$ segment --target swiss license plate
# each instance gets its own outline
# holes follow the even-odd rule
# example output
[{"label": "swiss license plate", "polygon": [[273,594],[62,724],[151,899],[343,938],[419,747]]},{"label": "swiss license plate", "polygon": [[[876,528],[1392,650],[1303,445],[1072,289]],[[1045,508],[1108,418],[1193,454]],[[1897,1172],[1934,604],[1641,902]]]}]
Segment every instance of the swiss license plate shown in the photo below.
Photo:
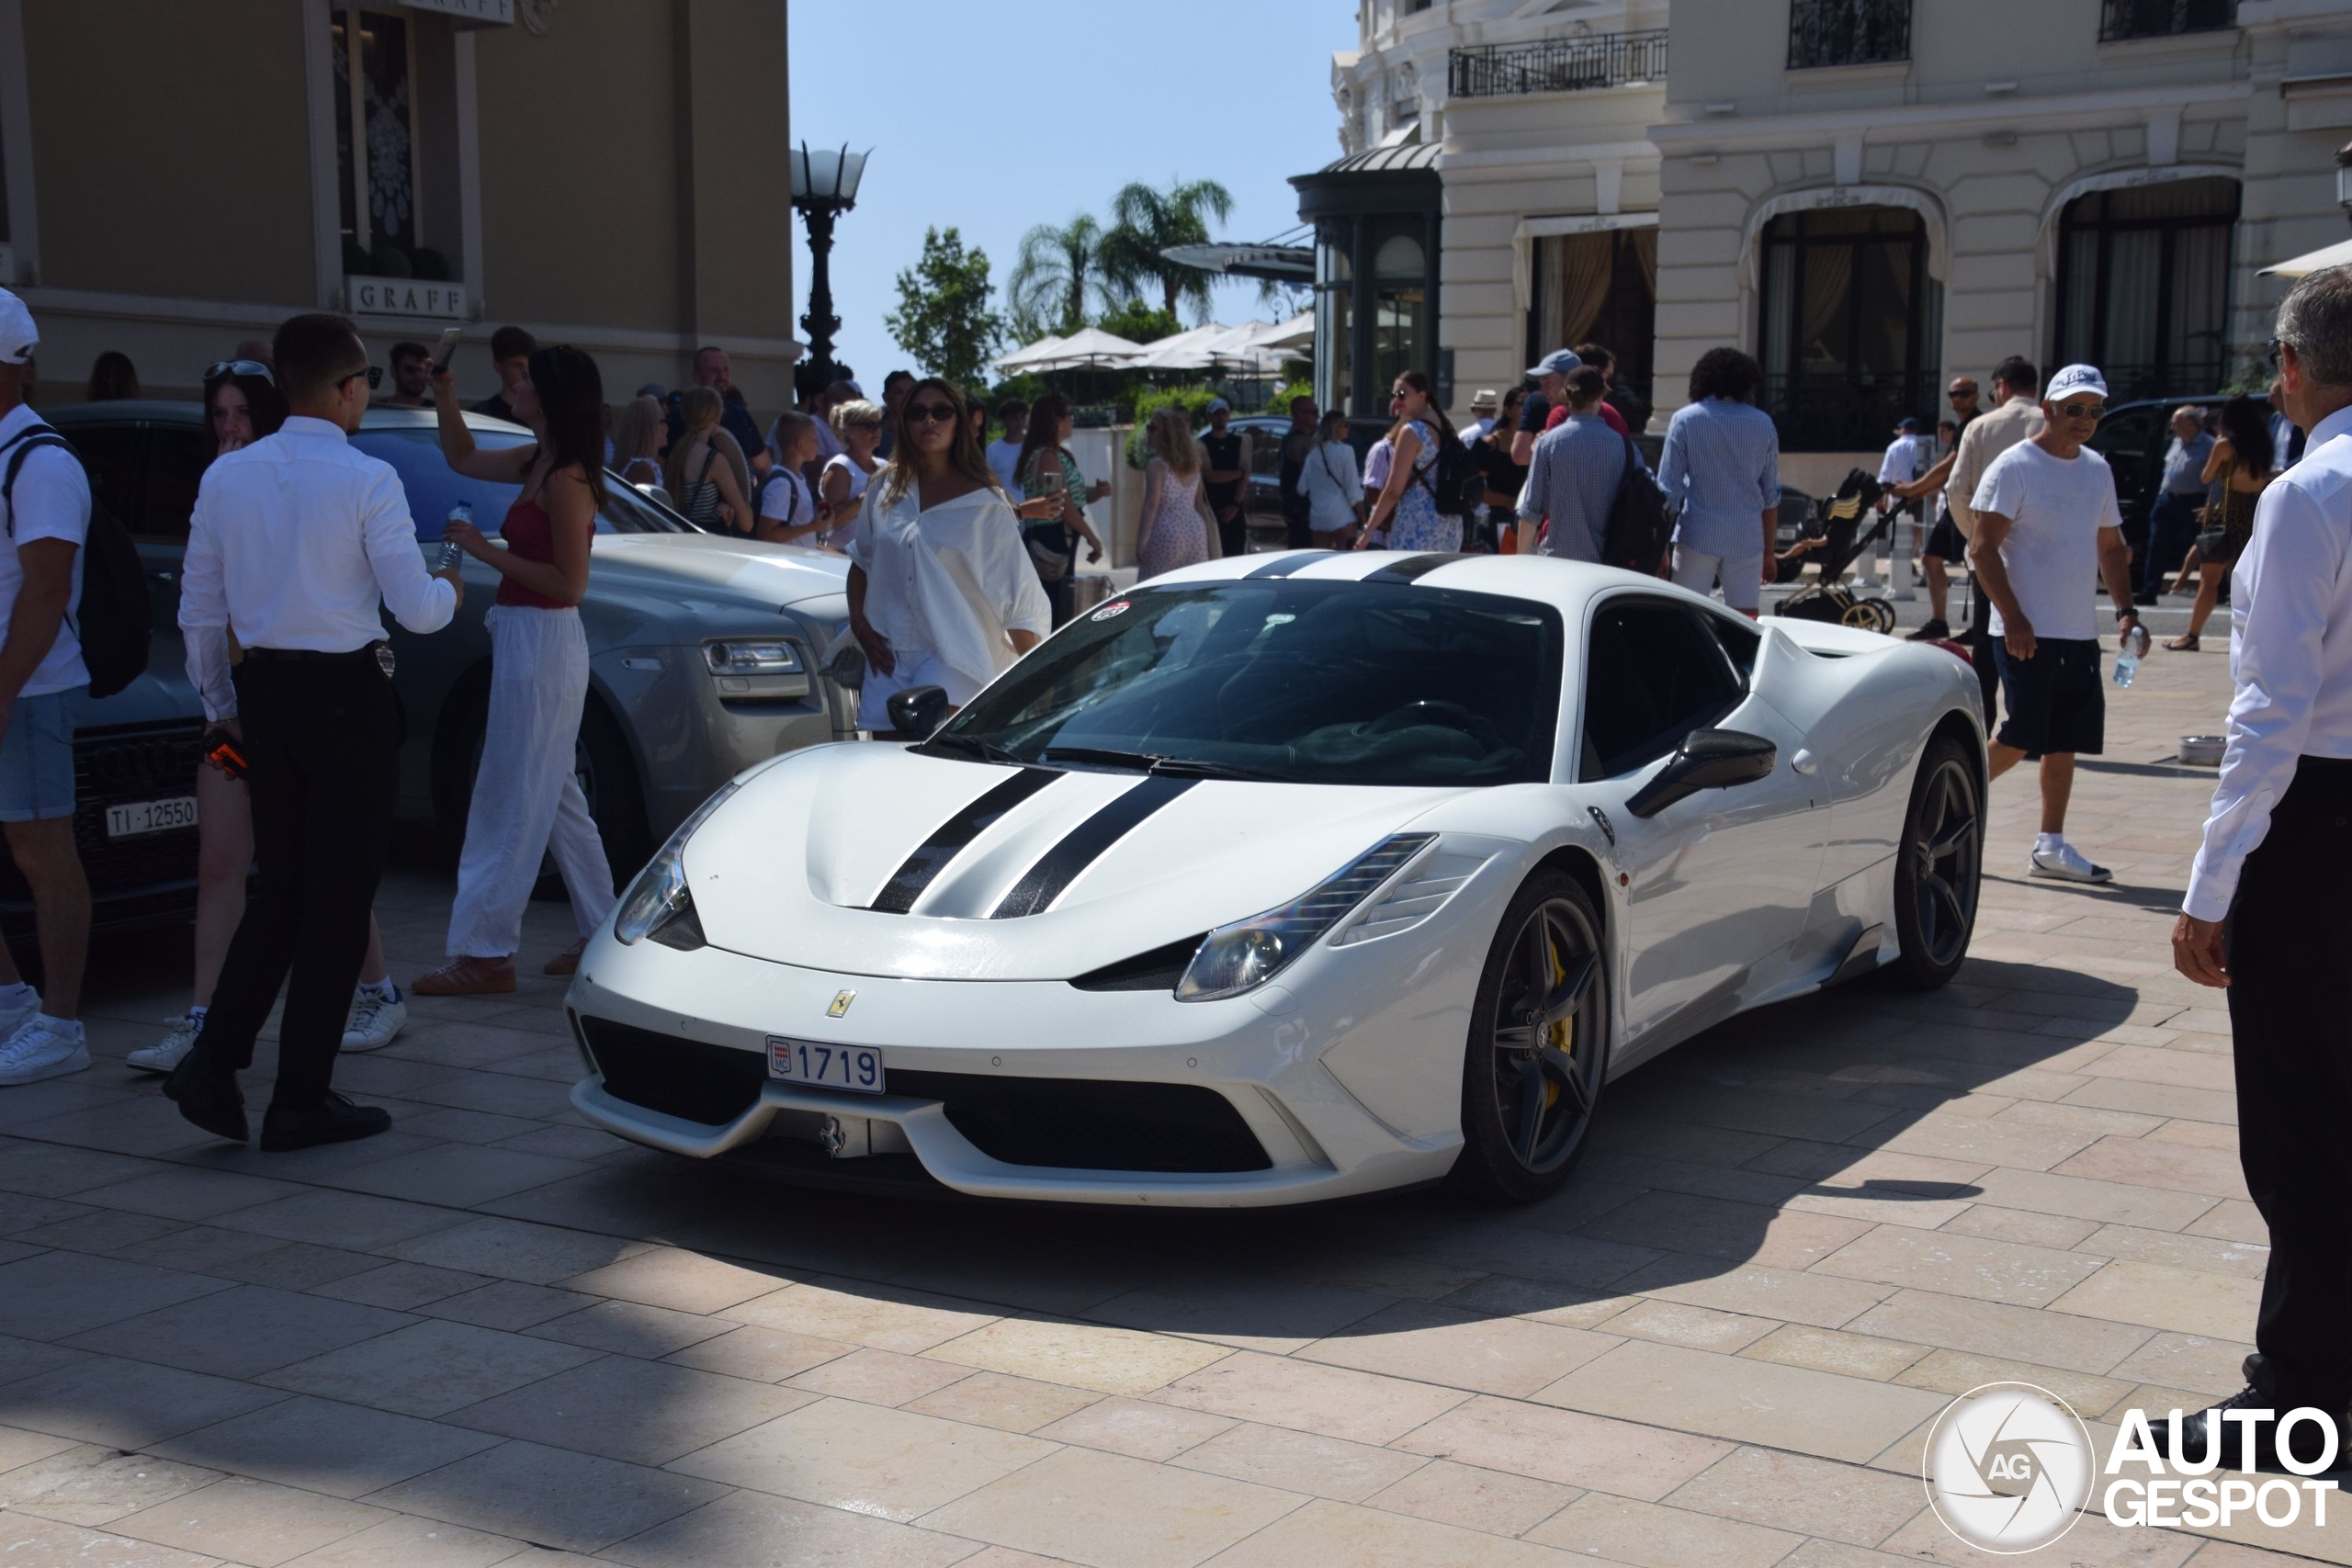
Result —
[{"label": "swiss license plate", "polygon": [[110,806],[107,809],[107,830],[109,838],[126,837],[196,827],[198,820],[198,803],[193,795]]},{"label": "swiss license plate", "polygon": [[885,1093],[885,1073],[881,1053],[877,1048],[818,1043],[771,1036],[767,1040],[770,1077],[786,1081],[876,1095]]}]

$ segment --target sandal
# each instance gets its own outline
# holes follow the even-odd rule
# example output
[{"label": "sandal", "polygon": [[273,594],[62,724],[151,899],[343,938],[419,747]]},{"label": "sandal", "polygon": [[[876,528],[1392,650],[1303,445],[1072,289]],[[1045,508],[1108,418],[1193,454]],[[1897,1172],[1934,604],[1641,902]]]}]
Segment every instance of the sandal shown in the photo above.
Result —
[{"label": "sandal", "polygon": [[2169,650],[2179,651],[2200,651],[2200,639],[2197,634],[2188,634],[2165,640],[2162,647]]}]

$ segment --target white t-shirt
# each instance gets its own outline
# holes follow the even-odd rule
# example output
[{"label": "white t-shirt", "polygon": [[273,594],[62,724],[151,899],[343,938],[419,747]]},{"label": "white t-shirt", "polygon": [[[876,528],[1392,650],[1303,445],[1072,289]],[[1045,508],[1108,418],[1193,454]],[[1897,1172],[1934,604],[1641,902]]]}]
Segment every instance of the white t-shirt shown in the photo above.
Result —
[{"label": "white t-shirt", "polygon": [[1022,492],[1018,479],[1018,463],[1023,443],[1001,438],[989,444],[985,452],[986,463],[1009,495],[1018,499]]},{"label": "white t-shirt", "polygon": [[1922,434],[1899,436],[1886,447],[1877,477],[1880,483],[1910,483],[1933,465],[1935,460],[1933,438]]},{"label": "white t-shirt", "polygon": [[[80,601],[84,574],[84,556],[92,506],[91,491],[83,468],[71,453],[51,446],[27,453],[13,489],[12,503],[0,508],[0,640],[6,639],[9,618],[23,581],[17,547],[22,543],[43,538],[67,539],[75,545],[66,616],[48,653],[20,691],[23,696],[38,696],[87,685],[90,679],[74,627],[74,615]],[[41,422],[29,407],[20,404],[0,421],[0,474],[14,453],[6,449]]]},{"label": "white t-shirt", "polygon": [[759,513],[763,519],[778,522],[789,526],[805,526],[815,519],[816,506],[806,481],[797,469],[786,465],[779,467],[780,477],[765,480]]},{"label": "white t-shirt", "polygon": [[[2018,603],[2038,639],[2096,640],[2099,635],[2096,592],[2098,571],[2098,529],[2121,525],[2112,473],[2104,457],[2086,446],[2073,459],[2055,458],[2030,439],[2003,451],[1988,467],[1969,505],[1973,513],[1996,513],[2011,519],[2012,526],[1998,547]],[[1991,615],[1990,634],[1996,638],[2006,634],[2003,617],[1996,606]]]}]

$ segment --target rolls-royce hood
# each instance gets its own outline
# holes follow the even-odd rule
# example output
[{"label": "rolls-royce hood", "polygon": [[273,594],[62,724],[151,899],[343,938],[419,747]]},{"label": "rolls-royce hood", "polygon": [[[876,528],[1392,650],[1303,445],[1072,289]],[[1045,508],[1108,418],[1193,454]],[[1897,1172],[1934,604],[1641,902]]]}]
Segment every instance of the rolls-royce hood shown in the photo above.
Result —
[{"label": "rolls-royce hood", "polygon": [[774,608],[844,592],[848,558],[835,553],[714,535],[604,535],[594,541],[594,566],[600,588],[618,578],[637,578],[670,597],[691,598],[699,595]]},{"label": "rolls-royce hood", "polygon": [[916,753],[901,744],[850,743],[799,751],[755,774],[696,831],[683,863],[705,936],[711,945],[776,962],[874,976],[1000,980],[1069,978],[1294,900],[1378,841],[1464,791],[1168,778],[1124,773],[1014,768]]}]

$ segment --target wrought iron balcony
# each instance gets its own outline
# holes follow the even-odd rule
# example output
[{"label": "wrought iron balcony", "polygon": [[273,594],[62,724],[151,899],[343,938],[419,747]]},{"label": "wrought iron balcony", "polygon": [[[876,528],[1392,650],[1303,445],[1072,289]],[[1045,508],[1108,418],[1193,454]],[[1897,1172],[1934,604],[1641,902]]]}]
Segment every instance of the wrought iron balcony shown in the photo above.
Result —
[{"label": "wrought iron balcony", "polygon": [[1657,29],[1593,37],[1552,39],[1522,44],[1476,46],[1453,49],[1449,54],[1449,95],[1453,97],[1496,96],[1610,87],[1634,83],[1662,83],[1667,75],[1668,30]]},{"label": "wrought iron balcony", "polygon": [[2172,36],[2232,28],[2236,26],[2237,0],[2103,0],[2100,37],[2101,42]]},{"label": "wrought iron balcony", "polygon": [[1910,0],[1792,0],[1788,68],[1796,69],[1898,62],[1909,59]]}]

